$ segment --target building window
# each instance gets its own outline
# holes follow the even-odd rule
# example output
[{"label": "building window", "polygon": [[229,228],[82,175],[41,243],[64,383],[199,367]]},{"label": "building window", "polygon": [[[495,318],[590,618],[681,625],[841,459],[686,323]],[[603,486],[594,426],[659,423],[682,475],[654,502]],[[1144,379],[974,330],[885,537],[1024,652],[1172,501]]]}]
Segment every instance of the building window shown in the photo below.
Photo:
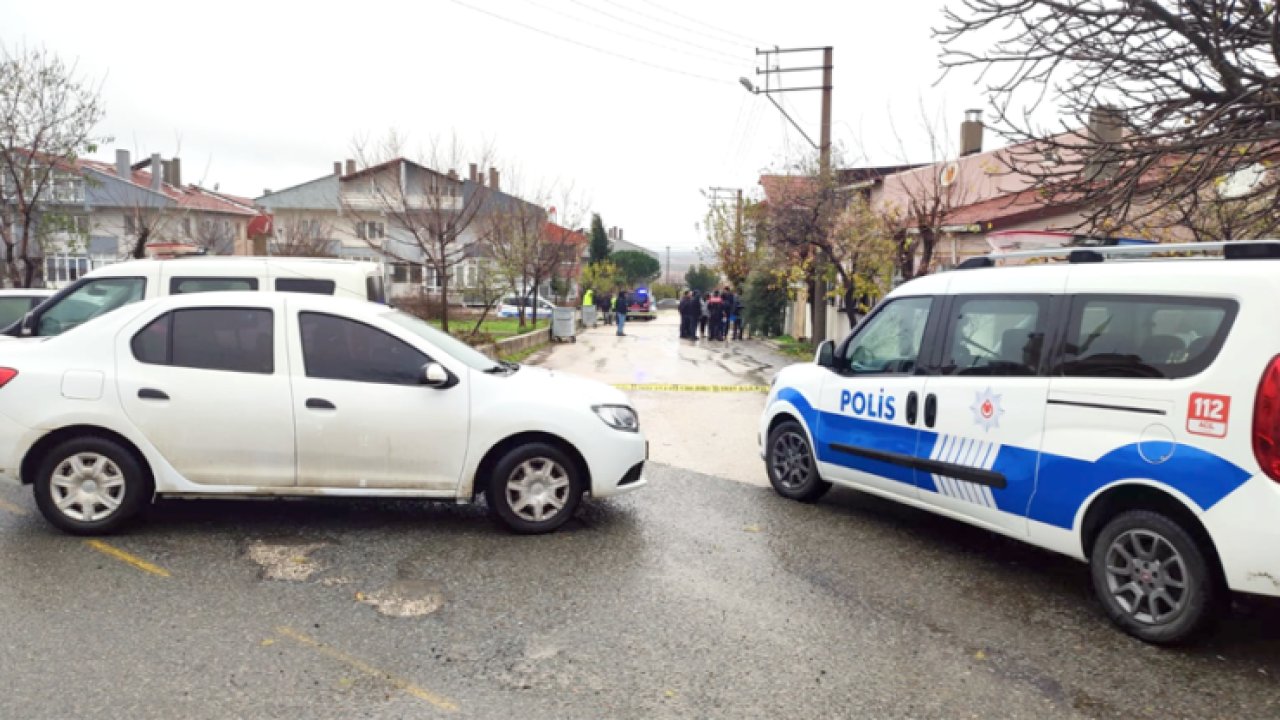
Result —
[{"label": "building window", "polygon": [[192,237],[192,224],[190,218],[184,218],[182,223],[182,227],[184,235],[188,237]]},{"label": "building window", "polygon": [[356,234],[359,239],[381,239],[385,237],[385,226],[383,222],[365,221],[356,222]]},{"label": "building window", "polygon": [[124,230],[126,235],[137,235],[137,224],[134,216],[127,214],[124,217]]}]

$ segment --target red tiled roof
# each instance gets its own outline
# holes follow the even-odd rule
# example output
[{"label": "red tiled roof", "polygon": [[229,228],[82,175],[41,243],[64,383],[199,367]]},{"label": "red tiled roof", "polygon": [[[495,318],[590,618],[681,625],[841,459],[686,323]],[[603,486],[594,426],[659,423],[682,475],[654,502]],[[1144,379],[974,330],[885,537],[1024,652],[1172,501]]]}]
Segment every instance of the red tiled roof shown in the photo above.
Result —
[{"label": "red tiled roof", "polygon": [[[196,185],[176,186],[166,183],[161,183],[160,192],[174,201],[179,207],[192,210],[244,216],[249,217],[258,215],[259,211],[254,208],[252,201],[207,190]],[[114,164],[102,161],[80,159],[75,162],[78,169],[91,169],[105,175],[118,176]],[[144,170],[133,170],[126,180],[136,186],[150,190],[152,186],[152,173]]]}]

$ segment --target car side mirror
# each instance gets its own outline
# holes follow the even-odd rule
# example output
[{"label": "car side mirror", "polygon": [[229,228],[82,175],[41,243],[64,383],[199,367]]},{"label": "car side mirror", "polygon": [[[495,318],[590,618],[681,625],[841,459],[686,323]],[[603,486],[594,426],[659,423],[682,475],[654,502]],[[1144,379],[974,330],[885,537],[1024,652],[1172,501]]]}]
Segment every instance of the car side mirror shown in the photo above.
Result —
[{"label": "car side mirror", "polygon": [[831,340],[826,340],[820,344],[815,353],[815,362],[818,366],[828,368],[834,368],[835,362],[835,343]]},{"label": "car side mirror", "polygon": [[423,384],[436,389],[443,389],[451,385],[451,377],[447,369],[438,363],[434,362],[429,362],[423,366]]}]

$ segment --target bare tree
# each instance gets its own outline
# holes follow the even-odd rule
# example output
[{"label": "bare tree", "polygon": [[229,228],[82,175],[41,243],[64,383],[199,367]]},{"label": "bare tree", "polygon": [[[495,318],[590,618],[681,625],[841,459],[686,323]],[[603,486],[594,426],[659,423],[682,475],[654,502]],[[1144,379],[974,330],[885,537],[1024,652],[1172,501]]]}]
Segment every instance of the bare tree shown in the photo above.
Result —
[{"label": "bare tree", "polygon": [[[1263,181],[1280,152],[1280,10],[1274,1],[1240,0],[960,0],[946,10],[944,26],[935,32],[944,44],[944,68],[981,68],[994,102],[999,130],[1016,144],[1007,158],[1009,168],[1029,175],[1045,201],[1081,208],[1083,228],[1104,230],[1124,225],[1177,227],[1230,213],[1230,225],[1263,235],[1280,227],[1280,198],[1277,183]],[[1055,106],[1067,118],[1057,127],[1042,127],[1032,119],[1043,106]],[[1213,189],[1224,182],[1233,188],[1225,195]]]},{"label": "bare tree", "polygon": [[34,284],[40,273],[48,226],[57,224],[44,221],[58,213],[56,206],[74,202],[74,196],[84,193],[83,178],[73,165],[80,155],[95,151],[102,138],[93,133],[104,112],[99,87],[86,83],[76,69],[45,49],[21,47],[13,50],[0,46],[0,241],[3,245],[4,276],[12,286],[28,287]]},{"label": "bare tree", "polygon": [[[376,251],[401,262],[424,263],[431,268],[440,287],[443,330],[449,330],[449,294],[453,270],[465,260],[464,245],[476,239],[465,235],[494,195],[479,181],[460,181],[454,169],[462,165],[466,154],[455,137],[448,142],[434,141],[426,153],[417,153],[418,161],[406,159],[403,138],[393,132],[375,148],[358,141],[354,145],[361,171],[344,179],[340,194],[343,211],[358,222],[385,223],[385,237],[374,237],[377,233],[365,233],[365,241]],[[493,153],[486,151],[479,154],[479,168],[486,166]]]},{"label": "bare tree", "polygon": [[279,224],[276,236],[271,246],[271,252],[275,255],[295,257],[335,257],[334,225],[330,222],[290,214]]}]

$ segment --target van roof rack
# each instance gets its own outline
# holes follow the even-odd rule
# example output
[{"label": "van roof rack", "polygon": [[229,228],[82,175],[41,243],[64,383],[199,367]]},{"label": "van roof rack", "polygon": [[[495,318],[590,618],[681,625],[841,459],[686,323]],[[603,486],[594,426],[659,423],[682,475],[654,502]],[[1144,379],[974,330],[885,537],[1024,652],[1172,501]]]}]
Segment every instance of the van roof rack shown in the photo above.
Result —
[{"label": "van roof rack", "polygon": [[1231,260],[1258,259],[1280,259],[1280,240],[1115,245],[1086,247],[1073,246],[995,253],[969,258],[960,263],[956,269],[994,268],[999,261],[1014,259],[1047,258],[1064,258],[1070,263],[1075,264],[1103,262],[1110,257],[1140,257],[1171,253],[1197,253],[1202,254],[1221,253],[1224,259]]}]

